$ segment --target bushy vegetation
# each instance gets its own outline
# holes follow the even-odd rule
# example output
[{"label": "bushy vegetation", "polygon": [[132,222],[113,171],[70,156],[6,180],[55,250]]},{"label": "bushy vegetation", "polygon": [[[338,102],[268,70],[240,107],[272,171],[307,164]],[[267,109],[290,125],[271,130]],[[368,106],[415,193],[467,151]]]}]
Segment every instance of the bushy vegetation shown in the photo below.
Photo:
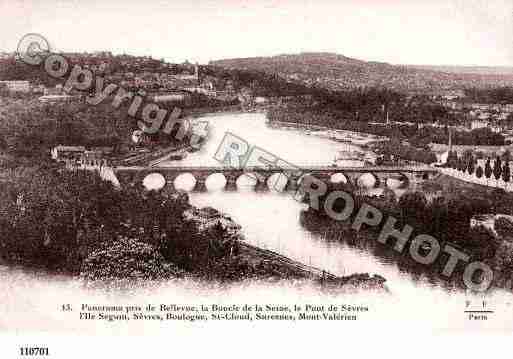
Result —
[{"label": "bushy vegetation", "polygon": [[464,91],[466,96],[465,100],[469,102],[478,103],[494,104],[503,103],[513,103],[513,87],[497,87],[493,88],[469,88]]},{"label": "bushy vegetation", "polygon": [[80,271],[80,277],[85,281],[89,283],[93,283],[97,281],[106,282],[121,282],[138,280],[161,280],[173,278],[180,276],[181,272],[173,265],[165,262],[164,258],[154,246],[141,242],[136,239],[130,239],[125,237],[121,237],[108,246],[104,248],[92,251],[82,263]]},{"label": "bushy vegetation", "polygon": [[376,165],[393,165],[399,163],[401,160],[429,164],[437,162],[436,156],[427,146],[422,149],[410,145],[404,144],[400,141],[394,138],[387,141],[379,142],[374,146],[374,151],[379,155]]},{"label": "bushy vegetation", "polygon": [[230,80],[234,84],[235,90],[239,90],[243,88],[247,88],[251,90],[255,96],[275,97],[290,96],[298,96],[312,94],[312,89],[306,86],[287,81],[277,75],[271,74],[261,71],[254,70],[228,69],[217,66],[211,66],[201,67],[202,74],[212,76],[221,81],[225,81]]},{"label": "bushy vegetation", "polygon": [[[108,102],[94,107],[83,102],[52,104],[43,104],[34,99],[17,99],[0,97],[0,150],[18,158],[49,158],[51,148],[58,145],[66,145],[92,147],[100,146],[113,147],[114,154],[121,154],[127,151],[133,144],[131,138],[132,132],[138,128],[136,119],[129,116],[126,107],[115,108]],[[189,134],[177,140],[174,135],[179,128],[175,128],[171,134],[167,134],[161,131],[154,135],[149,135],[151,145],[178,145],[189,140]]]},{"label": "bushy vegetation", "polygon": [[25,176],[12,174],[2,184],[2,193],[7,194],[0,201],[0,237],[1,255],[4,261],[55,271],[74,274],[82,273],[89,278],[102,277],[101,272],[108,278],[132,271],[132,278],[155,278],[168,272],[163,265],[163,261],[187,272],[200,276],[221,276],[225,274],[210,271],[229,256],[236,254],[237,241],[218,227],[204,231],[195,223],[185,218],[184,213],[191,208],[186,197],[175,193],[168,194],[143,191],[140,187],[117,190],[94,174],[82,171],[70,172],[53,169],[34,169]]},{"label": "bushy vegetation", "polygon": [[[448,194],[428,202],[421,192],[408,192],[397,199],[392,191],[381,197],[374,197],[361,194],[349,185],[333,185],[332,190],[341,189],[353,194],[356,209],[351,218],[343,222],[334,221],[323,211],[318,211],[310,208],[302,214],[303,223],[309,230],[326,232],[330,240],[339,240],[371,250],[375,255],[387,258],[394,258],[400,266],[412,273],[427,273],[431,276],[438,277],[445,260],[442,255],[431,267],[422,268],[409,257],[408,249],[412,239],[419,234],[428,234],[438,239],[442,246],[447,243],[469,255],[471,261],[482,261],[494,268],[497,278],[511,278],[511,258],[513,258],[513,251],[509,244],[512,236],[511,223],[506,224],[499,221],[498,236],[483,226],[471,227],[471,218],[477,215],[496,212],[499,201],[504,201],[504,195],[497,192],[494,196],[486,198],[476,195]],[[376,241],[384,221],[390,216],[397,218],[394,228],[401,229],[406,225],[413,227],[413,232],[401,255],[395,252],[390,245],[383,245]],[[380,226],[373,227],[367,226],[359,231],[353,230],[350,225],[354,220],[359,208],[364,202],[382,210],[384,220]],[[340,203],[335,202],[334,210],[341,212],[346,204],[341,200]],[[319,208],[323,208],[325,197],[321,197]],[[462,276],[453,276],[459,280]],[[461,281],[455,285],[463,285]]]},{"label": "bushy vegetation", "polygon": [[[324,126],[336,129],[354,131],[404,140],[406,140],[412,144],[447,143],[449,137],[447,127],[437,127],[429,124],[425,125],[403,123],[399,124],[395,123],[386,125],[384,123],[369,123],[372,119],[365,120],[360,116],[357,121],[354,114],[348,113],[323,106],[315,106],[296,105],[284,107],[274,108],[268,112],[268,117],[270,121],[278,121],[296,123],[302,125],[313,125]],[[453,144],[460,145],[505,145],[505,139],[503,135],[495,133],[487,128],[481,128],[470,131],[453,131]],[[377,120],[382,122],[382,115],[381,110],[376,109],[373,120]]]},{"label": "bushy vegetation", "polygon": [[499,235],[508,241],[512,243],[513,243],[513,222],[503,217],[501,217],[496,219],[495,224],[495,229],[498,234]]},{"label": "bushy vegetation", "polygon": [[60,81],[48,75],[44,69],[43,64],[40,66],[35,66],[27,64],[14,58],[0,60],[0,79],[5,80],[27,80],[36,84],[42,84],[48,87],[55,87]]},{"label": "bushy vegetation", "polygon": [[507,156],[503,155],[502,157],[498,156],[493,160],[489,157],[486,161],[484,167],[478,165],[477,158],[472,151],[465,151],[460,157],[457,152],[450,152],[448,155],[446,166],[471,175],[475,174],[477,178],[495,179],[496,180],[502,179],[507,183],[511,181],[510,157],[508,152]]}]

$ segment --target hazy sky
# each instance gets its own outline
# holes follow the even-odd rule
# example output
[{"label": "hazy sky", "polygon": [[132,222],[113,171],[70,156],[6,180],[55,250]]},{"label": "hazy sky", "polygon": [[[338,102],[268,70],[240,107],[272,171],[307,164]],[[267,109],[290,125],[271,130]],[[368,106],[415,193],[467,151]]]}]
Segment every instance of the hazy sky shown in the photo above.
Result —
[{"label": "hazy sky", "polygon": [[36,32],[45,36],[56,50],[63,51],[110,50],[115,53],[126,53],[144,55],[180,62],[184,60],[204,62],[221,58],[263,56],[306,51],[328,51],[362,59],[407,64],[502,65],[513,66],[513,0],[338,0],[316,0],[312,1],[290,0],[273,1],[211,0],[15,0],[0,0],[0,50],[14,51],[19,39],[28,32]]}]

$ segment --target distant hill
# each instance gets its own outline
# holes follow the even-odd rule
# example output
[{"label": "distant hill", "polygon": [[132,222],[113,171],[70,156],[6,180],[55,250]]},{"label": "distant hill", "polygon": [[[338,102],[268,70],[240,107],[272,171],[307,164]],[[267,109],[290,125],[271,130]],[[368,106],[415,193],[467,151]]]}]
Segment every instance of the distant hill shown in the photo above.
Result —
[{"label": "distant hill", "polygon": [[364,87],[383,87],[403,91],[434,91],[465,88],[470,87],[483,88],[495,86],[513,86],[513,69],[506,68],[502,71],[492,68],[475,68],[397,65],[393,65],[386,63],[360,60],[333,53],[318,53],[309,52],[297,54],[288,54],[269,57],[262,57],[230,59],[211,61],[211,65],[232,69],[257,70],[278,75],[290,81],[337,90]]}]

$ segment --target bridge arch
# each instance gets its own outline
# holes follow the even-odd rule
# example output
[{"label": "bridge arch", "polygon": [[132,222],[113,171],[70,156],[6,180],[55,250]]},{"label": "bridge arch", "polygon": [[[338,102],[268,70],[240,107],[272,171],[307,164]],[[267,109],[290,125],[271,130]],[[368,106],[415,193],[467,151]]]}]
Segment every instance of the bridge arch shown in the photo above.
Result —
[{"label": "bridge arch", "polygon": [[396,174],[391,174],[386,180],[386,187],[390,188],[391,189],[399,189],[408,187],[410,182],[409,177],[402,173],[398,173]]},{"label": "bridge arch", "polygon": [[367,188],[374,188],[378,186],[379,184],[379,178],[372,173],[370,172],[366,172],[368,173],[364,173],[360,176],[358,178],[356,182],[358,187]]},{"label": "bridge arch", "polygon": [[173,183],[176,190],[181,190],[189,192],[193,191],[196,186],[197,182],[197,181],[195,177],[192,173],[185,172],[187,173],[182,173],[177,176],[174,180]]},{"label": "bridge arch", "polygon": [[339,172],[332,174],[330,177],[330,182],[334,184],[348,184],[349,182],[348,178],[342,173],[340,172]]},{"label": "bridge arch", "polygon": [[253,172],[247,172],[239,176],[236,180],[236,185],[237,189],[244,190],[254,190],[257,185],[259,181],[258,180],[257,174]]},{"label": "bridge arch", "polygon": [[289,179],[286,175],[281,172],[276,172],[267,178],[266,182],[268,187],[270,191],[275,192],[284,192],[286,189],[289,182]]},{"label": "bridge arch", "polygon": [[209,175],[208,176],[205,180],[205,186],[208,191],[221,191],[225,189],[228,181],[227,180],[226,176],[222,173],[221,172],[217,172]]},{"label": "bridge arch", "polygon": [[153,190],[158,191],[164,188],[165,187],[167,182],[165,178],[162,174],[157,172],[153,172],[145,176],[142,181],[143,186],[148,190]]}]

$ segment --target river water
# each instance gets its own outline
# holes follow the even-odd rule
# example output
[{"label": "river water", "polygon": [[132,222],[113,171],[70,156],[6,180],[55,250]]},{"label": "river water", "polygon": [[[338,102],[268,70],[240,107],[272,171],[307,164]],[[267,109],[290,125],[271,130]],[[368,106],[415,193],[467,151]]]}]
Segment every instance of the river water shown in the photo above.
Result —
[{"label": "river water", "polygon": [[[367,332],[369,328],[396,329],[412,328],[469,329],[492,329],[510,330],[513,326],[511,311],[512,296],[508,293],[495,291],[484,296],[467,293],[461,290],[449,290],[439,283],[422,276],[414,276],[400,269],[393,261],[343,243],[327,241],[322,234],[312,234],[300,225],[300,212],[304,205],[296,201],[290,193],[254,192],[249,186],[235,192],[215,190],[216,184],[214,180],[208,192],[190,194],[191,203],[198,206],[211,206],[228,214],[242,226],[244,236],[249,243],[272,250],[307,264],[318,267],[339,275],[358,273],[378,274],[386,278],[390,294],[367,293],[334,297],[308,287],[298,287],[291,283],[278,283],[274,285],[246,282],[220,289],[207,288],[203,285],[188,281],[170,281],[149,290],[138,290],[132,294],[86,290],[73,278],[49,276],[0,266],[0,301],[3,307],[0,318],[0,330],[59,330],[70,332],[146,333],[152,330],[160,332],[164,329],[160,324],[149,323],[134,325],[111,323],[101,324],[78,321],[77,316],[60,312],[59,305],[69,302],[77,308],[82,303],[96,304],[193,303],[301,303],[369,305],[370,313],[363,316],[352,328],[360,327]],[[201,150],[180,161],[165,163],[161,165],[220,165],[212,158],[226,132],[230,132],[264,149],[293,164],[331,164],[337,151],[358,149],[356,146],[310,135],[298,130],[272,129],[266,126],[264,114],[222,114],[200,118],[210,124],[210,138]],[[470,321],[464,310],[482,308],[484,300],[487,308],[498,312],[484,324]],[[323,330],[332,324],[309,323],[309,328]],[[172,330],[188,330],[192,327],[175,324]],[[187,186],[187,179],[182,179],[176,184]]]},{"label": "river water", "polygon": [[[211,206],[229,214],[242,228],[247,241],[252,244],[273,250],[300,261],[341,275],[359,272],[383,273],[390,266],[386,273],[396,277],[401,275],[393,270],[393,266],[370,259],[368,255],[342,245],[329,244],[304,229],[299,222],[300,211],[307,207],[294,199],[292,192],[279,193],[275,192],[256,192],[250,187],[251,182],[249,177],[247,183],[240,181],[238,191],[221,191],[223,184],[216,181],[207,181],[208,192],[190,192],[191,203],[200,207]],[[300,130],[270,128],[266,125],[264,114],[234,114],[209,116],[199,119],[209,123],[209,139],[201,151],[191,154],[183,160],[164,162],[161,166],[223,166],[213,158],[226,133],[231,133],[245,140],[251,145],[257,146],[296,166],[309,165],[331,165],[337,152],[359,150],[358,146],[309,135]],[[185,189],[192,185],[184,175],[175,182],[177,187]]]},{"label": "river water", "polygon": [[[365,251],[339,243],[327,242],[322,236],[310,233],[299,222],[300,211],[307,206],[295,200],[292,192],[279,193],[275,192],[256,192],[250,187],[250,183],[240,183],[239,191],[222,191],[223,183],[207,180],[208,192],[190,192],[191,203],[200,207],[211,206],[228,214],[242,226],[245,237],[249,243],[275,251],[297,260],[326,270],[338,275],[366,272],[380,274],[387,278],[390,290],[407,284],[411,286],[431,286],[436,285],[429,282],[421,283],[411,281],[408,274],[400,271],[392,262],[385,259],[377,259]],[[199,152],[194,153],[182,160],[165,162],[161,166],[194,166],[199,165],[222,166],[213,158],[226,133],[232,133],[242,138],[252,145],[257,146],[295,165],[331,165],[338,151],[358,151],[361,147],[345,142],[340,142],[307,134],[301,130],[269,128],[266,124],[265,114],[255,114],[234,114],[210,116],[199,119],[209,123],[209,140]],[[178,188],[189,189],[192,185],[190,178],[183,176],[174,182]]]}]

